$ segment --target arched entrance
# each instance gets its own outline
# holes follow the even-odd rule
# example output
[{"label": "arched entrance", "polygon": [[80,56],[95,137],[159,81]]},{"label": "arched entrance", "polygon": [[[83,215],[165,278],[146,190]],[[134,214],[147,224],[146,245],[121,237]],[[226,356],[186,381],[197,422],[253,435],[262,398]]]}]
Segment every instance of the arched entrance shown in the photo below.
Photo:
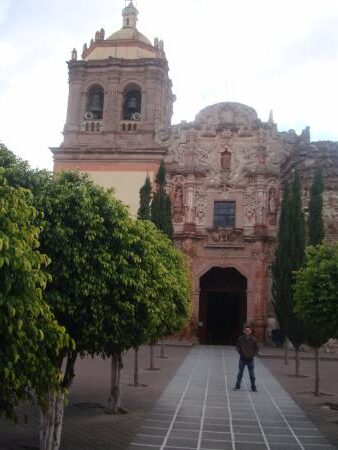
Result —
[{"label": "arched entrance", "polygon": [[238,337],[242,332],[243,326],[246,320],[247,302],[246,296],[247,280],[236,268],[224,268],[214,267],[200,278],[199,332],[199,339],[201,344],[224,345],[228,345],[235,344]]}]

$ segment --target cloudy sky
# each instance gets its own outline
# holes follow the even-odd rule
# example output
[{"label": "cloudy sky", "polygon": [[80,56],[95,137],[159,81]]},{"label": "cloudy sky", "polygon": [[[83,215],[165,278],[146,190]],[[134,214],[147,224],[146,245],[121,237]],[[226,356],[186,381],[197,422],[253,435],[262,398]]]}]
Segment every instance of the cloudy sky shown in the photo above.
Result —
[{"label": "cloudy sky", "polygon": [[[138,29],[152,41],[156,35],[163,39],[177,101],[175,105],[173,122],[190,121],[203,107],[222,101],[237,101],[254,107],[262,120],[267,120],[271,108],[280,131],[292,128],[299,133],[306,126],[310,126],[312,140],[327,139],[338,141],[338,0],[332,0],[235,0],[138,0],[134,2],[140,11]],[[83,44],[94,37],[95,31],[103,27],[108,35],[122,27],[121,11],[125,4],[125,0],[0,0],[0,140],[19,156],[30,161],[33,167],[52,168],[52,159],[48,146],[58,146],[62,140],[61,132],[65,121],[68,91],[66,63],[74,46],[81,55]]]}]

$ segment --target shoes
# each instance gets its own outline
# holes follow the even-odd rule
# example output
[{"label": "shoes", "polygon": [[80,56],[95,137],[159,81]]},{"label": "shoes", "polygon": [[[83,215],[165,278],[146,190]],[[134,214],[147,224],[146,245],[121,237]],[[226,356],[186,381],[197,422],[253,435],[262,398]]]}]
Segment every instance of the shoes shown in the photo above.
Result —
[{"label": "shoes", "polygon": [[240,386],[235,386],[233,390],[240,390]]},{"label": "shoes", "polygon": [[252,387],[251,390],[253,392],[257,392],[257,388],[256,387]]}]

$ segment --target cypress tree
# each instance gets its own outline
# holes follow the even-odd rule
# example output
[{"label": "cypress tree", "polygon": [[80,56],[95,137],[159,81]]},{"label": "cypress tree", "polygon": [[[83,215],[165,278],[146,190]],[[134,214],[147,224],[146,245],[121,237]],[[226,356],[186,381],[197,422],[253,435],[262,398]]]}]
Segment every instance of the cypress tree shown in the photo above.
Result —
[{"label": "cypress tree", "polygon": [[285,306],[289,297],[291,292],[290,279],[290,265],[289,245],[290,237],[289,235],[290,229],[289,225],[290,221],[290,193],[289,184],[285,183],[281,208],[277,240],[278,240],[278,244],[275,255],[275,260],[272,266],[273,279],[272,288],[272,300],[278,321],[283,331],[285,332],[286,315]]},{"label": "cypress tree", "polygon": [[151,216],[150,206],[151,198],[151,193],[152,189],[150,179],[148,174],[147,176],[144,183],[139,192],[140,194],[140,204],[137,215],[137,218],[141,220],[150,220]]},{"label": "cypress tree", "polygon": [[324,226],[322,214],[323,210],[323,196],[322,196],[324,188],[322,174],[319,168],[315,173],[314,179],[311,187],[310,194],[309,207],[308,230],[308,245],[316,245],[322,243],[324,236]]},{"label": "cypress tree", "polygon": [[153,195],[151,206],[151,219],[154,224],[172,240],[173,238],[173,229],[171,213],[171,201],[169,196],[166,192],[166,179],[165,166],[162,160],[155,180],[156,186],[156,191]]},{"label": "cypress tree", "polygon": [[304,216],[302,211],[300,179],[296,173],[292,186],[291,194],[287,183],[285,187],[279,225],[278,240],[278,246],[276,252],[276,258],[272,268],[273,272],[273,285],[272,296],[277,318],[284,333],[294,346],[296,354],[296,376],[299,376],[299,347],[304,342],[305,336],[305,331],[302,323],[297,317],[294,312],[293,283],[293,272],[298,269],[304,264],[305,258],[305,250],[306,236]]}]

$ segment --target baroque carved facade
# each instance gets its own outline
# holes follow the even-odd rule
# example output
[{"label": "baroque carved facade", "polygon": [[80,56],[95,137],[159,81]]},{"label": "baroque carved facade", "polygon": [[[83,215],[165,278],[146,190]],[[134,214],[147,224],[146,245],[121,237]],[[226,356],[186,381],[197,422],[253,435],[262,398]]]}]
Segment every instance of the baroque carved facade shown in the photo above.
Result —
[{"label": "baroque carved facade", "polygon": [[138,192],[147,174],[153,179],[161,160],[165,160],[175,234],[175,243],[188,257],[192,275],[193,303],[189,337],[197,336],[201,343],[230,343],[234,341],[245,322],[251,322],[259,339],[264,339],[267,317],[270,311],[271,267],[275,250],[283,181],[292,177],[294,170],[298,170],[302,178],[304,208],[307,208],[310,188],[316,166],[322,168],[325,182],[324,205],[326,236],[327,240],[336,240],[338,236],[338,143],[326,142],[311,143],[309,130],[305,129],[299,137],[294,131],[279,132],[271,116],[267,122],[261,121],[253,108],[239,103],[227,102],[206,107],[198,114],[193,122],[170,125],[174,97],[172,93],[163,43],[156,38],[153,45],[136,28],[137,11],[131,2],[123,11],[123,28],[106,39],[102,29],[89,47],[85,46],[81,62],[74,51],[69,65],[70,89],[64,142],[57,149],[53,147],[55,170],[78,168],[91,174],[94,180],[106,187],[115,187],[118,196],[131,206],[131,211],[135,214],[138,203]]}]

